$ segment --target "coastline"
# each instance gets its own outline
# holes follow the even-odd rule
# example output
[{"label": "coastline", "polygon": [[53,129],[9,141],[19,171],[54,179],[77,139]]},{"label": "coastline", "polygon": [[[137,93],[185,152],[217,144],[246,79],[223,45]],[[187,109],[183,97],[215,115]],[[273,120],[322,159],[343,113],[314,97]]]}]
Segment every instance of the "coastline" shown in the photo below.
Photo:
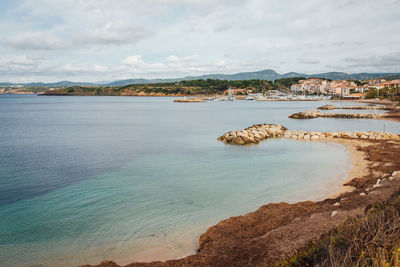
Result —
[{"label": "coastline", "polygon": [[[313,201],[311,202],[323,201],[327,199],[334,199],[345,193],[354,191],[356,188],[345,184],[355,178],[360,177],[366,174],[366,168],[368,165],[368,161],[364,158],[365,154],[357,149],[359,146],[363,146],[367,143],[361,140],[356,140],[333,138],[328,138],[325,140],[317,140],[316,142],[336,144],[342,145],[348,154],[351,160],[351,169],[344,177],[337,177],[336,179],[332,180],[330,184],[334,187],[340,186],[339,190],[332,192],[328,192],[309,197],[309,199],[303,201]],[[115,260],[116,263],[122,266],[128,265],[133,262],[145,262],[150,263],[156,261],[178,260],[195,254],[197,249],[199,248],[199,238],[213,225],[209,227],[206,227],[204,231],[198,232],[197,231],[195,240],[189,239],[179,239],[180,246],[188,246],[195,252],[190,254],[186,253],[179,254],[179,250],[176,248],[166,244],[161,244],[156,247],[152,247],[137,253],[128,258],[118,259]],[[266,203],[267,205],[272,203]]]},{"label": "coastline", "polygon": [[[199,238],[199,248],[196,254],[176,256],[159,255],[161,251],[155,251],[158,261],[146,262],[134,262],[123,266],[216,266],[271,265],[294,254],[299,249],[339,226],[352,217],[362,215],[364,210],[368,205],[375,204],[387,199],[396,192],[400,191],[400,179],[391,178],[391,174],[397,172],[396,168],[400,163],[393,163],[400,160],[400,141],[389,138],[370,138],[360,134],[356,139],[340,134],[319,133],[323,138],[310,139],[320,142],[332,143],[342,145],[349,154],[351,161],[351,169],[343,179],[332,181],[332,188],[335,187],[335,192],[330,192],[325,196],[312,201],[303,201],[291,204],[285,202],[265,204],[255,211],[243,215],[228,218],[207,229]],[[283,133],[288,129],[279,125],[266,125],[275,129],[272,137],[284,137]],[[94,266],[121,266],[116,263],[107,261]],[[397,156],[387,159],[387,153],[383,147],[389,148],[393,146],[390,151]],[[251,131],[263,125],[254,125],[244,130]],[[238,145],[250,143],[258,143],[259,139],[250,141],[246,143],[231,143]],[[125,264],[129,261],[117,261]],[[217,140],[225,141],[221,137]],[[379,133],[383,136],[387,133]],[[336,190],[338,183],[340,188]]]},{"label": "coastline", "polygon": [[400,122],[400,109],[398,105],[396,108],[396,104],[399,105],[398,103],[388,100],[382,100],[376,101],[378,100],[373,100],[363,99],[365,100],[360,100],[354,101],[360,103],[378,105],[389,106],[392,108],[391,109],[386,111],[384,114],[388,115],[385,117],[379,118],[383,120],[388,120],[393,121]]},{"label": "coastline", "polygon": [[362,140],[343,139],[333,138],[328,139],[330,140],[320,141],[323,142],[327,142],[339,144],[344,146],[349,154],[351,161],[352,166],[345,179],[340,181],[340,187],[339,191],[328,194],[324,199],[336,198],[345,193],[351,192],[357,189],[351,185],[345,185],[355,178],[362,177],[368,173],[368,162],[365,158],[365,153],[359,150],[358,151],[358,147],[364,147],[368,144]]},{"label": "coastline", "polygon": [[[345,179],[336,180],[333,182],[336,186],[339,181],[341,186],[339,191],[330,193],[324,197],[322,201],[305,201],[292,204],[288,204],[283,202],[279,203],[272,203],[264,205],[257,210],[241,216],[228,218],[211,227],[200,236],[200,248],[198,253],[188,256],[187,254],[179,256],[175,255],[174,259],[165,255],[158,254],[159,258],[155,261],[146,263],[142,262],[141,263],[135,262],[128,265],[129,259],[118,261],[117,262],[126,266],[179,266],[182,264],[195,265],[206,260],[201,256],[199,256],[200,252],[204,251],[211,234],[213,241],[220,238],[223,239],[227,238],[226,233],[227,228],[231,230],[227,222],[235,221],[239,220],[242,224],[254,221],[246,217],[253,217],[267,207],[273,209],[277,208],[283,212],[292,209],[296,210],[300,207],[306,206],[307,214],[314,215],[327,212],[331,214],[332,207],[336,207],[341,200],[346,198],[350,195],[359,195],[359,187],[346,185],[355,179],[369,175],[370,173],[369,169],[374,162],[367,159],[366,151],[361,149],[371,145],[371,141],[365,140],[355,140],[339,138],[328,138],[324,140],[317,140],[317,142],[321,142],[337,144],[344,146],[350,157],[352,166]],[[333,222],[326,227],[327,221],[322,222],[323,227],[317,231],[316,235],[309,235],[310,238],[317,238],[321,232],[326,232],[327,229],[331,229],[342,223],[350,216],[355,216],[363,210],[358,207],[352,211],[342,213],[342,216],[336,216],[337,220],[333,220],[328,216]],[[102,262],[99,266],[121,266],[113,262]],[[272,232],[276,233],[279,224],[274,226]],[[295,215],[291,221],[295,221],[299,219],[299,215]],[[272,216],[278,216],[275,211]],[[194,257],[196,263],[191,263]],[[353,203],[352,206],[359,206]],[[252,222],[252,227],[256,227]],[[163,251],[153,251],[159,253]],[[205,257],[209,258],[210,254]],[[221,244],[221,240],[217,243]],[[277,221],[277,218],[272,219]],[[202,258],[201,261],[198,257]]]}]

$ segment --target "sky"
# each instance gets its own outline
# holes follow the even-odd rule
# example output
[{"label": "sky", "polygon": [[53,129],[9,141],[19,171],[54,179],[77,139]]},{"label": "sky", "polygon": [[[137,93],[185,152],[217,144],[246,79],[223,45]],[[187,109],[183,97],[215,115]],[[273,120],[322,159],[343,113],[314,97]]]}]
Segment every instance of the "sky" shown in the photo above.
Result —
[{"label": "sky", "polygon": [[292,0],[0,0],[0,82],[53,82],[63,80],[90,82],[109,81],[133,78],[172,78],[213,73],[231,73],[272,69],[280,73],[297,72],[308,74],[335,71],[351,73],[366,72],[400,72],[400,0],[304,0],[300,1]]}]

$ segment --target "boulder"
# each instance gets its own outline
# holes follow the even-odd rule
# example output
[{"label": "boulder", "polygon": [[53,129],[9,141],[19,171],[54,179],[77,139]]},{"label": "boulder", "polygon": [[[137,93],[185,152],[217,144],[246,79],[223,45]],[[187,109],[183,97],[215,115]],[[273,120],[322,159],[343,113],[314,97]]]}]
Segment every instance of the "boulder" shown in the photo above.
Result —
[{"label": "boulder", "polygon": [[333,105],[325,105],[320,107],[316,108],[318,109],[323,110],[332,110],[337,108]]},{"label": "boulder", "polygon": [[244,145],[245,143],[245,142],[240,136],[235,138],[233,143],[236,144],[240,145]]},{"label": "boulder", "polygon": [[318,111],[304,111],[302,112],[296,113],[289,116],[289,118],[298,119],[310,119],[320,117],[322,113]]},{"label": "boulder", "polygon": [[247,135],[243,135],[242,137],[241,135],[242,140],[246,143],[244,144],[255,143],[255,141],[254,136]]}]

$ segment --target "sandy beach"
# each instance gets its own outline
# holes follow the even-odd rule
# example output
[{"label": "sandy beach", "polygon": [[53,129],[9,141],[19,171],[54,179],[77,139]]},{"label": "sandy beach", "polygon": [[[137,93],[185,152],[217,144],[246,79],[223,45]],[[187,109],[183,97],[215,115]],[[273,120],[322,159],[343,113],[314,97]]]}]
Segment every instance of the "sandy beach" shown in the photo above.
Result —
[{"label": "sandy beach", "polygon": [[330,138],[329,140],[325,141],[326,142],[336,143],[345,146],[350,156],[351,160],[352,168],[344,182],[342,182],[341,187],[339,191],[332,194],[327,195],[326,198],[335,198],[341,195],[341,194],[354,191],[356,188],[345,184],[357,177],[362,177],[368,173],[368,162],[365,158],[365,153],[357,149],[360,147],[364,147],[368,144],[364,141],[347,139]]}]

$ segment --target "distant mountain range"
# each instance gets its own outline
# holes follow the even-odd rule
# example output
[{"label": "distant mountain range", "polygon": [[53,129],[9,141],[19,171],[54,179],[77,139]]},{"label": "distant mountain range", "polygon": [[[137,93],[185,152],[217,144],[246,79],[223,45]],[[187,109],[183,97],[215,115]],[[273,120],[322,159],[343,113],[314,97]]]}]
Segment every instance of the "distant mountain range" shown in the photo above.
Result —
[{"label": "distant mountain range", "polygon": [[78,82],[62,81],[54,83],[24,83],[20,84],[12,83],[0,83],[0,86],[5,86],[22,85],[32,87],[51,87],[74,86],[94,86],[98,85],[103,86],[123,86],[131,84],[146,84],[153,83],[176,82],[186,80],[209,79],[234,80],[249,80],[253,79],[274,80],[282,78],[300,77],[311,78],[311,77],[335,80],[352,79],[360,80],[384,78],[394,76],[400,76],[400,73],[361,73],[349,74],[342,72],[331,72],[316,74],[305,74],[293,72],[282,74],[280,74],[271,69],[260,70],[262,71],[250,72],[243,72],[232,74],[210,74],[198,76],[189,76],[181,78],[163,79],[145,79],[141,78],[135,79],[130,79],[114,81],[109,83],[98,83]]}]

